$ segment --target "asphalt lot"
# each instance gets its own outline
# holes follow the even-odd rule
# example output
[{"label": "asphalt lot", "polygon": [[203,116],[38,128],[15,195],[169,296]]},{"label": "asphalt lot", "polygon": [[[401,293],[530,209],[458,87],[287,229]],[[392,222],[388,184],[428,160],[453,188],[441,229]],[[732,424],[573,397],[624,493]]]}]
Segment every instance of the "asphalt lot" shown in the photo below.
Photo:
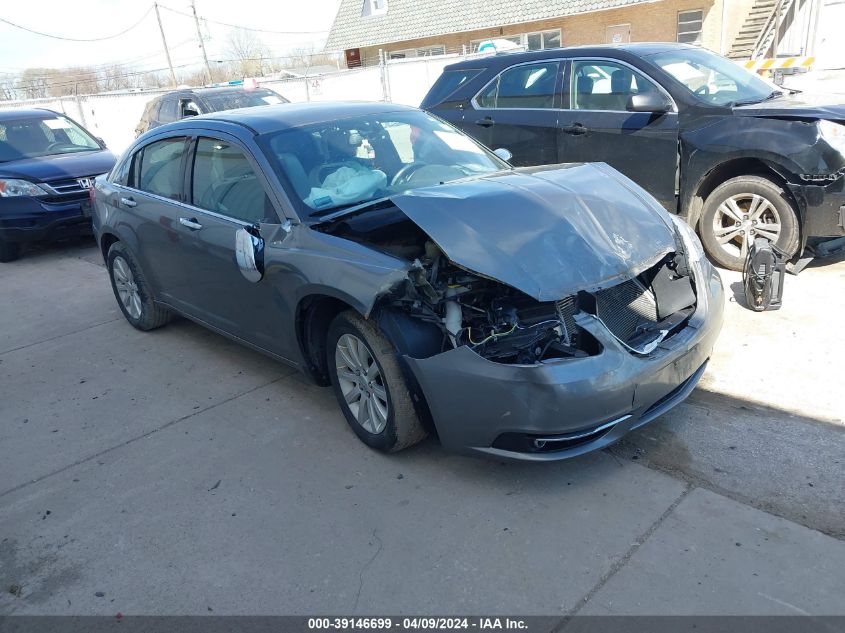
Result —
[{"label": "asphalt lot", "polygon": [[729,303],[727,325],[703,385],[688,402],[611,449],[557,465],[507,464],[448,455],[433,440],[394,456],[379,455],[358,442],[343,420],[330,391],[310,385],[291,370],[182,319],[152,333],[136,332],[120,316],[95,246],[85,241],[43,249],[0,269],[0,601],[0,614],[399,614],[410,613],[537,614],[844,614],[845,558],[845,441],[841,407],[843,261],[815,267],[788,281],[784,310],[758,316]]}]

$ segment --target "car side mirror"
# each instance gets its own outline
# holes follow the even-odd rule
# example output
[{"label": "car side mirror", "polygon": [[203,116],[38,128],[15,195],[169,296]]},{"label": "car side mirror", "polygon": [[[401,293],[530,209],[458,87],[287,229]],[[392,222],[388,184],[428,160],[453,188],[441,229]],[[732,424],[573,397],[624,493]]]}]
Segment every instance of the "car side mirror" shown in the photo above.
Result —
[{"label": "car side mirror", "polygon": [[505,161],[509,163],[513,156],[511,152],[507,149],[503,148],[496,148],[493,152],[496,156]]},{"label": "car side mirror", "polygon": [[672,105],[669,99],[663,94],[657,91],[650,91],[645,93],[631,95],[626,106],[627,111],[632,112],[665,113],[671,111]]},{"label": "car side mirror", "polygon": [[255,283],[263,279],[264,269],[264,241],[261,237],[256,227],[246,227],[237,230],[235,236],[235,251],[237,264],[244,277],[249,281]]}]

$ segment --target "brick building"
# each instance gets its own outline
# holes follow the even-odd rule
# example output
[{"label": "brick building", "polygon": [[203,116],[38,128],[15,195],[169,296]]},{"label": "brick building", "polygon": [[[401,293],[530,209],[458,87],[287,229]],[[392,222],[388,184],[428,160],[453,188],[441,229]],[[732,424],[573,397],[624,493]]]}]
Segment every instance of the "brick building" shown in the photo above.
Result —
[{"label": "brick building", "polygon": [[348,67],[378,63],[380,49],[390,58],[402,58],[474,51],[484,40],[507,39],[528,49],[534,49],[587,44],[638,41],[674,41],[696,43],[721,53],[727,52],[755,1],[750,0],[460,0],[454,3],[438,0],[342,0],[327,42],[326,51],[344,51]]}]

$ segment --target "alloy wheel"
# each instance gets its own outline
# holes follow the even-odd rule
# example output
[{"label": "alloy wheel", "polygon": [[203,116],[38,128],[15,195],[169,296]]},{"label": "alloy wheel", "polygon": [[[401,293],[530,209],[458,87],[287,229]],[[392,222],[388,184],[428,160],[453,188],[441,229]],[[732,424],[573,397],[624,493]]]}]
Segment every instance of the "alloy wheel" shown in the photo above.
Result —
[{"label": "alloy wheel", "polygon": [[142,310],[141,298],[139,292],[138,287],[131,269],[127,261],[122,256],[117,256],[113,259],[112,268],[112,273],[115,285],[118,296],[124,308],[131,318],[136,319],[140,318]]},{"label": "alloy wheel", "polygon": [[389,404],[382,374],[370,350],[362,340],[351,334],[343,334],[337,341],[335,353],[336,368],[339,387],[349,409],[359,424],[368,432],[376,435],[382,432],[386,426],[389,413]]},{"label": "alloy wheel", "polygon": [[766,198],[758,194],[744,193],[730,196],[719,205],[713,218],[713,233],[720,246],[728,255],[745,259],[750,245],[758,235],[776,243],[781,233],[781,218],[775,206]]}]

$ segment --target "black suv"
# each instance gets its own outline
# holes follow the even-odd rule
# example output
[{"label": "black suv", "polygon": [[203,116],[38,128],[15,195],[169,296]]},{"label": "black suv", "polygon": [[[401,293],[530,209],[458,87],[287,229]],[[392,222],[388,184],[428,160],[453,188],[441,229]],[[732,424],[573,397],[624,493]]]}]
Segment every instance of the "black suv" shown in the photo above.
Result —
[{"label": "black suv", "polygon": [[577,47],[482,57],[447,66],[420,106],[459,127],[489,147],[508,149],[516,166],[602,160],[626,175],[654,196],[665,208],[684,217],[699,233],[710,257],[722,266],[739,270],[754,236],[767,237],[792,256],[802,252],[810,239],[815,243],[845,236],[845,106],[835,99],[810,98],[772,85],[730,61],[700,47],[662,43],[644,43],[615,46]]},{"label": "black suv", "polygon": [[161,95],[148,102],[141,119],[135,130],[137,137],[149,130],[164,124],[200,114],[247,107],[288,103],[289,101],[277,93],[265,88],[248,89],[238,86],[236,87],[221,87],[179,90]]}]

